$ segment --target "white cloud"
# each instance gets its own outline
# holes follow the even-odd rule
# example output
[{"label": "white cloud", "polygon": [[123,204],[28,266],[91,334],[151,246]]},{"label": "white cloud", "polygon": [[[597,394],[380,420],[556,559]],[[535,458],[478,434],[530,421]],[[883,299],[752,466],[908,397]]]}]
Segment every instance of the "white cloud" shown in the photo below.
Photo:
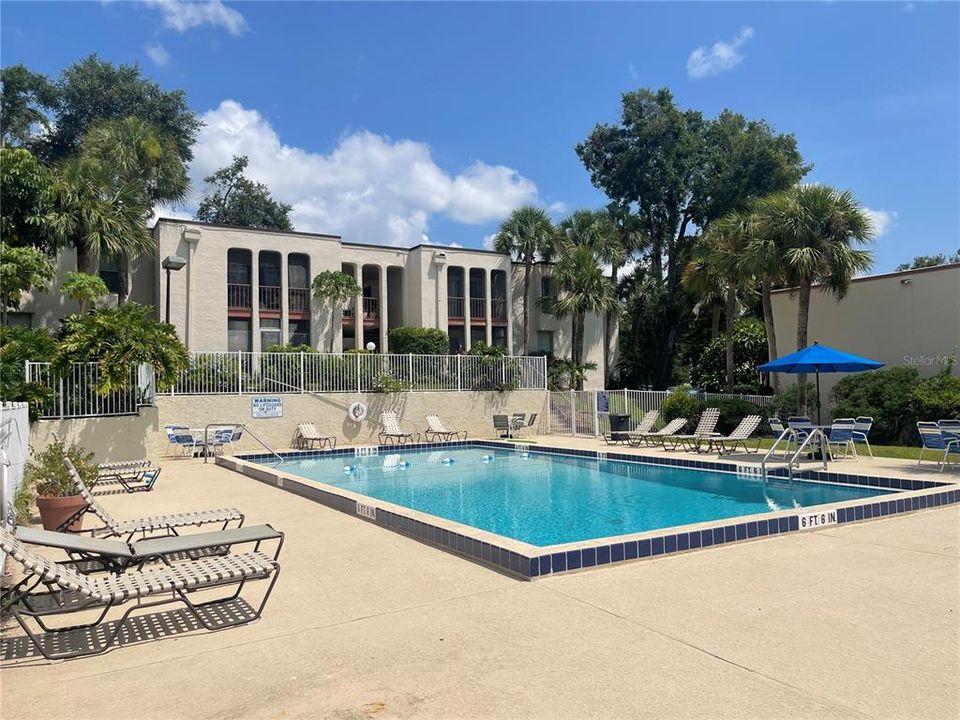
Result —
[{"label": "white cloud", "polygon": [[628,63],[628,71],[630,75],[632,80],[635,81],[639,80],[639,75],[632,63]]},{"label": "white cloud", "polygon": [[248,28],[245,18],[239,11],[227,6],[220,0],[203,0],[199,1],[181,0],[144,0],[146,5],[159,10],[166,27],[181,32],[207,24],[222,27],[233,35],[242,35]]},{"label": "white cloud", "polygon": [[873,225],[875,239],[884,235],[895,224],[898,219],[898,211],[876,210],[868,208],[864,208]]},{"label": "white cloud", "polygon": [[483,237],[482,245],[484,249],[490,250],[494,250],[494,241],[497,233],[492,233]]},{"label": "white cloud", "polygon": [[195,146],[191,174],[195,192],[203,190],[202,178],[230,162],[233,155],[249,156],[248,177],[266,184],[276,198],[293,206],[291,217],[298,230],[341,234],[349,241],[408,246],[420,242],[433,215],[443,215],[455,221],[474,225],[500,220],[518,205],[538,202],[536,184],[512,168],[476,161],[456,175],[436,165],[427,144],[407,139],[396,140],[364,130],[344,134],[327,155],[284,144],[263,115],[229,99],[202,116],[203,125]]},{"label": "white cloud", "polygon": [[699,79],[718,74],[731,69],[740,63],[743,58],[738,49],[754,36],[753,28],[745,25],[730,42],[718,41],[709,48],[701,46],[692,51],[687,62],[687,74],[689,79]]},{"label": "white cloud", "polygon": [[567,213],[569,209],[569,207],[565,202],[561,201],[555,201],[546,207],[547,212],[552,215],[563,215]]},{"label": "white cloud", "polygon": [[153,63],[159,66],[164,66],[169,62],[170,58],[169,52],[161,44],[158,43],[149,45],[144,48],[145,52]]}]

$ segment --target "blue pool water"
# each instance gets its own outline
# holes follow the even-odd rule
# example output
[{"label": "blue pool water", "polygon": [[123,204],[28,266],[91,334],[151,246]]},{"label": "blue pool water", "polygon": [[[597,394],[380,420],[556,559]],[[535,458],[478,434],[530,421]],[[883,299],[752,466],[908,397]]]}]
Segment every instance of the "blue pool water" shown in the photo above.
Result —
[{"label": "blue pool water", "polygon": [[878,489],[800,482],[768,481],[715,472],[485,448],[447,449],[438,451],[418,450],[366,457],[343,456],[284,462],[277,467],[292,474],[540,546],[640,532],[686,524],[876,496],[886,492]]}]

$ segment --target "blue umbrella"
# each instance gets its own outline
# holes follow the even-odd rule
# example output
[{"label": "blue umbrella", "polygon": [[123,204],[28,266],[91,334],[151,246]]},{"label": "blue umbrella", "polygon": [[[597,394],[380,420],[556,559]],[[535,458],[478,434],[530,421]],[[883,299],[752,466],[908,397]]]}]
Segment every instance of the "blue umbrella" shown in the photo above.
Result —
[{"label": "blue umbrella", "polygon": [[817,423],[821,424],[820,382],[819,377],[821,372],[856,372],[880,368],[884,366],[882,362],[858,356],[815,343],[813,345],[786,356],[760,365],[758,369],[764,372],[781,372],[797,374],[816,373],[817,403]]}]

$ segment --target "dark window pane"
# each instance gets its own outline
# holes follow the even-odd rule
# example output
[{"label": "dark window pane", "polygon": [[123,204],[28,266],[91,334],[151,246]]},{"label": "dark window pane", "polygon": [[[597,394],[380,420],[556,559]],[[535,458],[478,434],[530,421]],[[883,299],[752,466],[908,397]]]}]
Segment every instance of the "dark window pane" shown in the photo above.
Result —
[{"label": "dark window pane", "polygon": [[252,343],[252,327],[251,320],[247,318],[228,318],[228,350],[250,352]]},{"label": "dark window pane", "polygon": [[307,256],[299,254],[292,254],[288,256],[288,284],[290,288],[309,288],[309,260]]}]

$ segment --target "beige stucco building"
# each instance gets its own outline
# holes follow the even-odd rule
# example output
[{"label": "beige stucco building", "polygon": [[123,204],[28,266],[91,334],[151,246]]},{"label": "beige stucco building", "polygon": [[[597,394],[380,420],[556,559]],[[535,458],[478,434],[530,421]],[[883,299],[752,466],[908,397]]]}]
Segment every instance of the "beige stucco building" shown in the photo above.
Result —
[{"label": "beige stucco building", "polygon": [[[814,288],[811,299],[808,337],[811,344],[815,342],[884,362],[887,367],[901,366],[914,367],[924,376],[934,375],[946,367],[950,358],[957,359],[960,351],[960,263],[864,277],[853,280],[847,294],[840,300],[822,288]],[[796,350],[797,296],[795,289],[776,290],[772,296],[778,351],[783,356]],[[844,374],[823,374],[821,378],[822,391],[827,398],[831,389]],[[953,372],[957,375],[960,369],[955,363]]]},{"label": "beige stucco building", "polygon": [[[443,329],[450,337],[450,353],[466,351],[479,341],[523,353],[522,293],[523,267],[497,252],[423,244],[406,248],[350,243],[335,235],[280,231],[213,225],[178,219],[159,219],[153,229],[157,249],[133,262],[131,300],[156,306],[159,319],[165,319],[169,294],[169,319],[191,351],[261,351],[274,344],[307,344],[320,350],[337,352],[374,345],[378,352],[389,352],[389,330],[403,325]],[[545,351],[561,357],[571,356],[571,320],[559,319],[541,309],[539,300],[553,293],[549,264],[536,264],[531,282],[529,351]],[[55,293],[27,294],[15,319],[36,326],[55,326],[62,317],[78,309],[73,302]],[[339,309],[311,295],[311,278],[324,270],[340,270],[354,276],[363,292]],[[597,363],[597,370],[589,373],[585,387],[592,389],[604,387],[604,320],[595,314],[586,318],[584,360]],[[184,269],[168,273],[161,267],[163,258],[172,254],[187,260]],[[60,276],[75,267],[75,256],[68,250],[58,259]],[[111,284],[116,280],[116,267],[103,261],[100,274]]]}]

